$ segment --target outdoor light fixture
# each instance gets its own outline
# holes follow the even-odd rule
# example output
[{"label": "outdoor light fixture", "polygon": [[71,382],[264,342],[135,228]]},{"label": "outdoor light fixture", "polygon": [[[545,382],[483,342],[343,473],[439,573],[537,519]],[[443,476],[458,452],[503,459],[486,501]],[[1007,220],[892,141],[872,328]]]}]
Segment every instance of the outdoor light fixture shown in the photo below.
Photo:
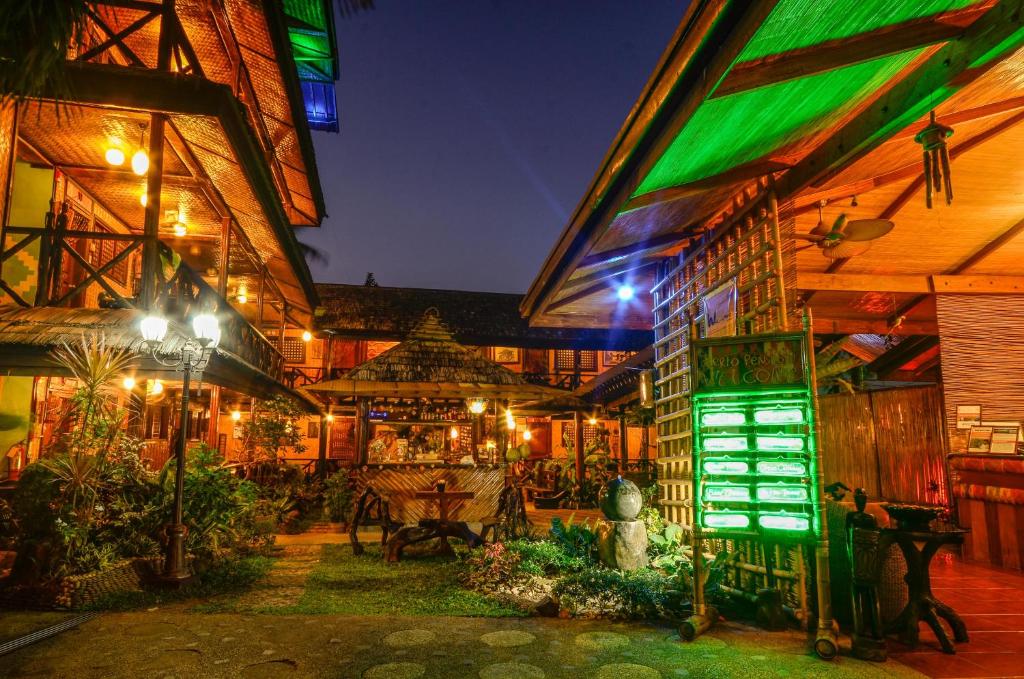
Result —
[{"label": "outdoor light fixture", "polygon": [[149,394],[154,396],[159,395],[163,393],[164,388],[163,384],[161,380],[157,379],[149,383],[147,390]]},{"label": "outdoor light fixture", "polygon": [[136,175],[143,176],[148,172],[149,164],[149,160],[148,156],[144,150],[140,149],[133,154],[131,161],[131,166],[133,171]]},{"label": "outdoor light fixture", "polygon": [[241,304],[247,303],[247,286],[243,283],[238,286],[236,297],[237,302]]},{"label": "outdoor light fixture", "polygon": [[311,332],[307,330],[304,330],[301,337],[302,341],[307,343],[311,341],[313,338],[313,336]]},{"label": "outdoor light fixture", "polygon": [[235,410],[231,412],[231,416],[232,420],[237,422],[241,420],[242,414],[239,410]]},{"label": "outdoor light fixture", "polygon": [[482,399],[474,399],[469,402],[468,408],[471,413],[477,415],[483,414],[486,409],[486,401]]},{"label": "outdoor light fixture", "polygon": [[514,415],[510,409],[505,411],[505,418],[506,428],[510,430],[514,430],[516,426]]},{"label": "outdoor light fixture", "polygon": [[[183,372],[180,420],[180,426],[175,455],[175,485],[173,509],[173,523],[166,528],[167,550],[161,578],[170,583],[180,583],[191,577],[185,553],[185,539],[187,528],[183,521],[183,501],[186,448],[188,438],[189,412],[188,407],[190,383],[194,372],[200,379],[220,339],[220,329],[216,317],[208,313],[200,313],[193,318],[192,326],[194,337],[186,336],[172,348],[164,344],[168,329],[168,319],[158,315],[148,315],[140,322],[140,332],[147,348],[155,361],[166,367]],[[155,382],[153,393],[158,393]]]},{"label": "outdoor light fixture", "polygon": [[142,207],[146,207],[148,203],[148,195],[145,190],[140,194],[139,201]]},{"label": "outdoor light fixture", "polygon": [[173,232],[176,237],[184,237],[187,233],[187,228],[185,224],[180,221],[176,221],[173,225]]},{"label": "outdoor light fixture", "polygon": [[618,288],[617,292],[617,296],[619,300],[624,301],[628,301],[632,299],[635,295],[635,291],[633,287],[629,285],[623,285]]},{"label": "outdoor light fixture", "polygon": [[459,430],[457,426],[451,426],[449,434],[451,439],[456,441],[459,437]]},{"label": "outdoor light fixture", "polygon": [[114,147],[110,147],[105,152],[104,157],[107,163],[112,166],[121,166],[125,161],[125,154],[120,148]]},{"label": "outdoor light fixture", "polygon": [[598,422],[597,418],[592,416],[588,420],[588,424],[592,426],[596,425]]},{"label": "outdoor light fixture", "polygon": [[122,380],[122,385],[124,389],[130,391],[134,389],[136,385],[136,381],[132,376],[127,376]]},{"label": "outdoor light fixture", "polygon": [[334,419],[334,418],[333,414],[328,413],[325,417],[326,422],[330,424],[331,423],[333,423]]},{"label": "outdoor light fixture", "polygon": [[527,429],[523,431],[523,436],[522,436],[524,441],[530,441],[532,438],[532,434],[531,430]]}]

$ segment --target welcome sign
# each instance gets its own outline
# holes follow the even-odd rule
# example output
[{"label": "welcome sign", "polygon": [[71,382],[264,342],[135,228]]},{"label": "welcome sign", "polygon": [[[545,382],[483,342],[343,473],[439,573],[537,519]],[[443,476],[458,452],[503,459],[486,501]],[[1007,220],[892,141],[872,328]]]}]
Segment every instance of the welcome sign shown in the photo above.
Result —
[{"label": "welcome sign", "polygon": [[804,386],[806,382],[803,355],[803,335],[767,335],[698,340],[694,342],[695,391],[744,389],[774,387]]}]

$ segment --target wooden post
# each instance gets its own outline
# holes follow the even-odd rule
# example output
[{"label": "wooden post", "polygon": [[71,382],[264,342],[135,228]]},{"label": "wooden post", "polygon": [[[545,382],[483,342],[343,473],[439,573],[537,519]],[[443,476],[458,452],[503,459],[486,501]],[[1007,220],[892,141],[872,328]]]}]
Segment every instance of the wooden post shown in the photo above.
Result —
[{"label": "wooden post", "polygon": [[369,424],[369,401],[364,397],[358,397],[356,401],[355,444],[356,442],[355,459],[356,466],[362,466],[368,462]]},{"label": "wooden post", "polygon": [[227,295],[231,234],[231,217],[223,217],[221,225],[221,258],[220,267],[218,273],[218,283],[217,287],[219,295],[226,300]]},{"label": "wooden post", "polygon": [[574,427],[574,442],[575,464],[577,483],[582,484],[584,476],[584,451],[583,420],[581,411],[576,410],[573,415]]},{"label": "wooden post", "polygon": [[217,448],[219,428],[220,406],[221,387],[218,385],[211,385],[210,390],[209,413],[210,418],[207,435],[207,445],[213,449]]},{"label": "wooden post", "polygon": [[322,482],[326,479],[327,457],[327,446],[331,431],[331,424],[328,420],[328,415],[321,415],[320,420],[318,448],[317,475]]},{"label": "wooden post", "polygon": [[[618,418],[619,424],[619,459],[623,466],[629,462],[628,450],[628,427],[624,409],[620,409],[620,414]],[[624,468],[620,465],[620,470]]]}]

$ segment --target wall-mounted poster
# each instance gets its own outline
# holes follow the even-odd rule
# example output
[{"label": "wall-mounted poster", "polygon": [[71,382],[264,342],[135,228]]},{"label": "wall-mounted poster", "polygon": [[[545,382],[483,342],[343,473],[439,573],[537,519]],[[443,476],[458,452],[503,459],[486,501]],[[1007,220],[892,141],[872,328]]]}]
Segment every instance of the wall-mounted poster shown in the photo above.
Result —
[{"label": "wall-mounted poster", "polygon": [[517,347],[494,347],[493,352],[495,362],[502,364],[517,364],[520,360],[520,349]]},{"label": "wall-mounted poster", "polygon": [[992,433],[989,452],[993,454],[1016,454],[1018,442],[1021,437],[1021,428],[1019,422],[1009,421],[1005,422],[984,422],[985,426],[992,428]]},{"label": "wall-mounted poster", "polygon": [[634,351],[603,351],[603,362],[606,367],[617,365],[623,362],[636,354]]},{"label": "wall-mounted poster", "polygon": [[736,289],[735,280],[730,280],[704,296],[704,338],[735,336],[737,332],[736,325]]},{"label": "wall-mounted poster", "polygon": [[956,429],[970,429],[974,426],[982,425],[981,405],[957,405],[956,410]]},{"label": "wall-mounted poster", "polygon": [[977,453],[989,453],[991,449],[993,428],[989,426],[972,426],[970,432],[968,439],[968,452]]}]

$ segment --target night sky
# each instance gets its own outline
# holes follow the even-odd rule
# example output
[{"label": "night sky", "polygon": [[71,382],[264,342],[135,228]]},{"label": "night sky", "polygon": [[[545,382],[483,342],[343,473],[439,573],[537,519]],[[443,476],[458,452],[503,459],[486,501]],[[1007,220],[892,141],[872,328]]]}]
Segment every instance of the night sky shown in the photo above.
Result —
[{"label": "night sky", "polygon": [[341,134],[313,133],[328,215],[321,229],[299,230],[299,238],[327,253],[328,262],[310,262],[317,282],[362,283],[370,270],[381,285],[525,293],[580,198],[683,15],[686,0],[378,0],[375,10],[337,21],[341,72],[338,88]]}]

